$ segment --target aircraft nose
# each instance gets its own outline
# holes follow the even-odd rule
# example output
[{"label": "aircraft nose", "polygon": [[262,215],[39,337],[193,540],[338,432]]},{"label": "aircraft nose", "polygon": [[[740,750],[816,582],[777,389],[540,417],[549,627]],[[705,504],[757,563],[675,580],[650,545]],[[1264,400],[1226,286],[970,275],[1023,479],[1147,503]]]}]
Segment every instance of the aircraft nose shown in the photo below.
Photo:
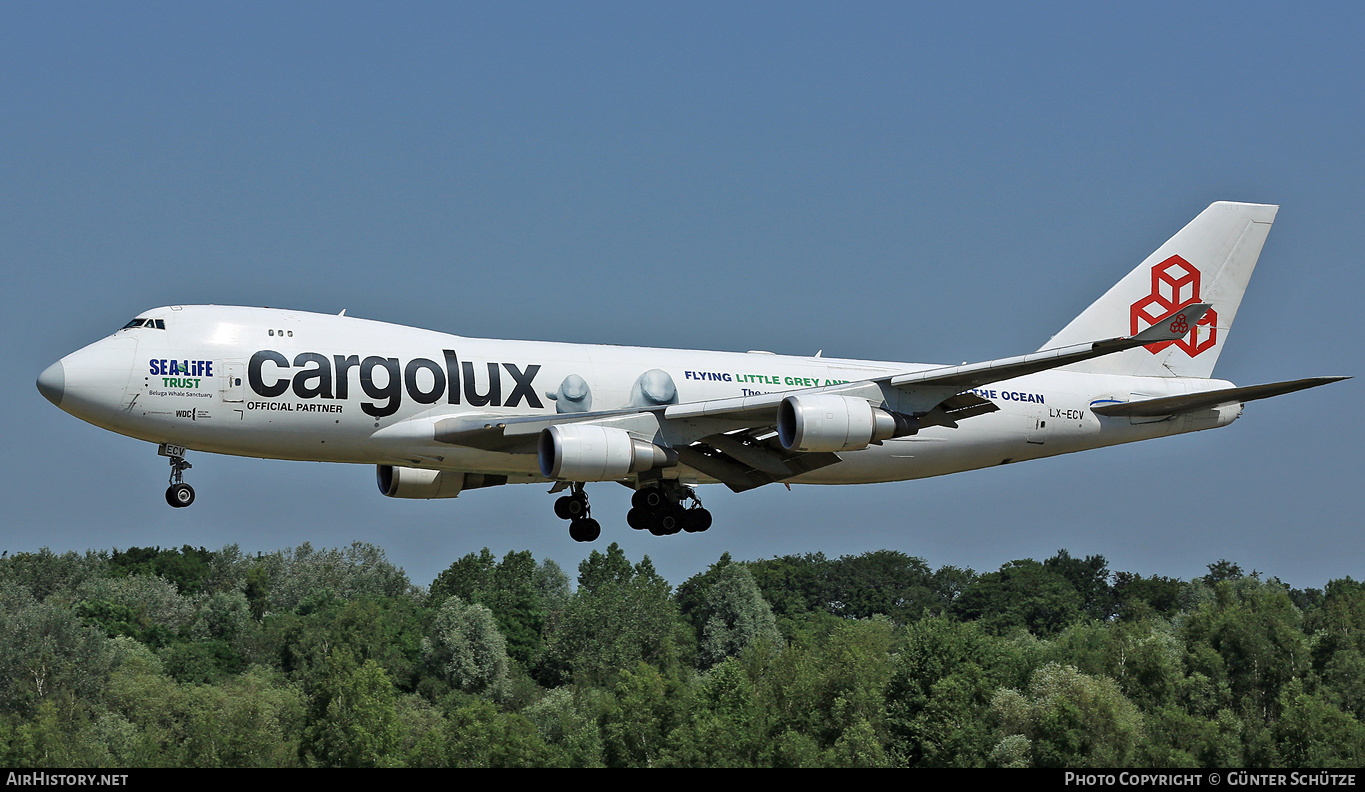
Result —
[{"label": "aircraft nose", "polygon": [[65,392],[65,369],[62,362],[57,361],[44,370],[37,379],[37,387],[44,397],[56,405],[60,407]]}]

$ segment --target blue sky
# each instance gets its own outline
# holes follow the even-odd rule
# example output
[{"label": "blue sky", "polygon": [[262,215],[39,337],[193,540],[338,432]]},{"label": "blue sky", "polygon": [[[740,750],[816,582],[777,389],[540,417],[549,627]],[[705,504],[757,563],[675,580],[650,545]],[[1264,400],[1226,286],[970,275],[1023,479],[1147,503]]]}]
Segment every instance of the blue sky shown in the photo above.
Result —
[{"label": "blue sky", "polygon": [[[1239,384],[1362,371],[1359,313],[1365,204],[1365,5],[1342,3],[960,4],[680,3],[287,3],[109,4],[0,2],[0,251],[9,342],[0,353],[12,410],[2,470],[6,550],[239,544],[247,550],[374,541],[421,584],[467,551],[529,549],[572,570],[591,547],[572,543],[541,487],[509,487],[469,493],[455,501],[405,502],[380,497],[371,468],[192,455],[196,505],[173,512],[162,501],[167,467],[151,445],[103,432],[53,408],[32,385],[45,366],[152,306],[213,302],[336,312],[472,335],[957,363],[1031,351],[1214,199],[1283,205],[1216,373]],[[984,572],[1014,558],[1103,553],[1115,569],[1190,578],[1221,557],[1304,586],[1365,573],[1359,450],[1365,443],[1358,380],[1251,405],[1229,429],[925,481],[860,487],[701,491],[717,522],[706,535],[654,538],[625,528],[628,490],[608,483],[588,488],[605,534],[679,583],[728,551],[738,559],[820,551],[832,556],[888,548]]]}]

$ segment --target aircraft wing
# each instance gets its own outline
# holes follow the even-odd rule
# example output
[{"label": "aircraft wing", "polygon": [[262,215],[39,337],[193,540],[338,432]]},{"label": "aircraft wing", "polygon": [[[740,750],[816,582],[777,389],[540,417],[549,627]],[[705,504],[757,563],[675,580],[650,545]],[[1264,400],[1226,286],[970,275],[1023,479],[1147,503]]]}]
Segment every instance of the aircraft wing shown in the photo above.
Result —
[{"label": "aircraft wing", "polygon": [[749,396],[724,398],[680,404],[540,416],[483,414],[427,417],[380,431],[390,440],[405,437],[510,454],[535,454],[541,430],[557,424],[588,423],[621,428],[639,436],[662,441],[678,453],[680,462],[720,481],[737,491],[791,478],[840,461],[836,453],[789,452],[781,447],[776,438],[777,408],[785,398],[795,393],[823,393],[859,397],[917,417],[920,426],[957,426],[957,421],[998,410],[992,402],[963,391],[1137,347],[1182,338],[1211,306],[1196,303],[1183,308],[1136,335],[1062,347],[1010,358],[889,375],[845,384]]},{"label": "aircraft wing", "polygon": [[1224,389],[1121,403],[1092,405],[1091,409],[1095,414],[1104,416],[1159,417],[1268,398],[1351,378],[1340,376],[1327,376],[1251,386]]},{"label": "aircraft wing", "polygon": [[[949,397],[983,385],[1015,378],[1150,344],[1176,340],[1185,336],[1212,306],[1204,303],[1186,306],[1135,335],[1049,349],[1025,355],[971,364],[942,367],[876,378],[859,382],[800,391],[831,393],[888,401],[904,412],[922,412],[931,410]],[[663,413],[669,419],[723,418],[737,420],[773,419],[771,412],[792,391],[668,406]]]},{"label": "aircraft wing", "polygon": [[1175,312],[1135,335],[1049,349],[1025,355],[973,364],[967,364],[893,376],[887,379],[893,387],[904,389],[927,386],[955,388],[965,390],[1087,360],[1140,346],[1182,339],[1212,307],[1209,303],[1191,304]]}]

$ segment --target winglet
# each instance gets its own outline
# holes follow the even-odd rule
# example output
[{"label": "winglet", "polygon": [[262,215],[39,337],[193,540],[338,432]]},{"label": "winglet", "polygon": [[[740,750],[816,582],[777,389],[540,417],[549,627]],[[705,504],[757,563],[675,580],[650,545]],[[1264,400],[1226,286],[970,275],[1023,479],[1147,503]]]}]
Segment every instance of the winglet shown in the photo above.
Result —
[{"label": "winglet", "polygon": [[1184,307],[1159,320],[1144,330],[1128,338],[1097,342],[1095,346],[1098,350],[1102,345],[1120,343],[1126,347],[1159,343],[1166,343],[1179,340],[1187,336],[1203,317],[1212,307],[1210,303],[1196,303]]}]

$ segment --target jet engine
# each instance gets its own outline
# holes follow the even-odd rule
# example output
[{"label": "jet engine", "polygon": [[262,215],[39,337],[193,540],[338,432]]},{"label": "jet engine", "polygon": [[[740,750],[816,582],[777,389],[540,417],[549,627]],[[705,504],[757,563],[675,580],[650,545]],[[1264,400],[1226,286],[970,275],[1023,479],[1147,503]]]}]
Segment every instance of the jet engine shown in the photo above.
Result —
[{"label": "jet engine", "polygon": [[916,434],[920,427],[916,417],[872,406],[866,399],[829,394],[788,395],[779,405],[777,425],[780,443],[785,450],[792,452],[832,452],[858,450],[882,440]]},{"label": "jet engine", "polygon": [[505,484],[508,478],[503,475],[467,473],[381,465],[377,465],[377,483],[380,491],[387,497],[411,499],[456,498],[461,491]]},{"label": "jet engine", "polygon": [[610,481],[655,468],[675,466],[678,461],[677,452],[632,437],[623,429],[586,424],[551,425],[543,430],[539,438],[538,457],[541,472],[548,478],[570,481]]}]

